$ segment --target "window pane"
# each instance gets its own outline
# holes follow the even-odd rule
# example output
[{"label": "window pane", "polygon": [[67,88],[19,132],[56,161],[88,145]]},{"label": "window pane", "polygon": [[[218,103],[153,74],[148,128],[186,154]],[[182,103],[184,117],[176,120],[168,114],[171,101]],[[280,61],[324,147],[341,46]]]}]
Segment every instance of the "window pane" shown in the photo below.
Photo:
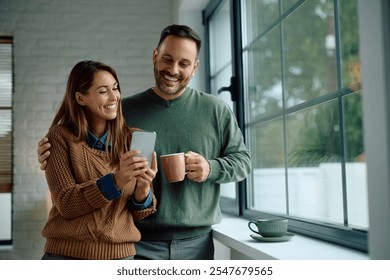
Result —
[{"label": "window pane", "polygon": [[269,122],[262,124],[251,129],[250,138],[250,147],[252,158],[252,174],[250,179],[252,188],[249,195],[251,208],[253,210],[272,212],[282,214],[286,214],[286,196],[284,158],[283,129],[283,120],[280,118]]},{"label": "window pane", "polygon": [[245,68],[248,79],[248,85],[247,89],[248,93],[248,104],[251,108],[247,112],[250,121],[253,121],[262,116],[271,114],[279,111],[283,108],[282,97],[281,63],[280,48],[280,33],[278,28],[274,28],[274,29],[251,47],[248,51]]},{"label": "window pane", "polygon": [[1,158],[0,163],[0,172],[3,171],[7,170],[7,172],[11,172],[12,160],[11,162],[12,141],[11,136],[12,138],[12,111],[10,110],[0,110],[0,154]]},{"label": "window pane", "polygon": [[0,170],[0,192],[7,192],[11,190],[12,174],[12,136],[11,125],[12,127],[11,118],[12,114],[11,110],[0,110]]},{"label": "window pane", "polygon": [[346,143],[345,147],[346,153],[346,173],[348,216],[348,223],[351,225],[366,228],[368,228],[368,204],[367,188],[366,167],[364,149],[362,121],[362,101],[361,92],[357,92],[344,97],[344,113],[345,133]]},{"label": "window pane", "polygon": [[342,81],[343,87],[348,87],[355,91],[360,89],[361,77],[360,69],[359,46],[359,42],[357,10],[357,5],[356,1],[340,1],[339,5],[340,21],[340,37],[342,48],[341,47],[342,69]]},{"label": "window pane", "polygon": [[4,43],[4,41],[10,41],[10,39],[4,40],[0,36],[0,193],[8,193],[12,191],[12,106],[12,43]]},{"label": "window pane", "polygon": [[291,8],[292,6],[298,2],[298,0],[281,0],[282,10],[282,12],[284,12]]},{"label": "window pane", "polygon": [[[252,154],[252,171],[247,181],[247,201],[243,213],[248,216],[267,214],[291,217],[292,230],[318,238],[359,249],[367,249],[366,231],[368,227],[366,168],[364,153],[358,23],[357,12],[357,0],[279,0],[241,1],[243,43],[242,50],[246,142]],[[360,231],[349,230],[353,228],[364,229]],[[358,240],[356,244],[347,240]]]},{"label": "window pane", "polygon": [[354,92],[343,98],[344,120],[345,129],[346,173],[347,196],[348,224],[354,226],[366,229],[368,228],[368,206],[366,169],[362,119],[362,102],[360,62],[359,53],[359,35],[358,30],[357,5],[356,1],[339,1],[340,25],[340,31],[342,67],[342,85],[349,92]]},{"label": "window pane", "polygon": [[246,32],[243,33],[244,38],[243,42],[245,46],[250,44],[273,23],[278,19],[279,13],[279,0],[248,0],[243,2],[245,11],[248,24],[244,24],[246,27]]},{"label": "window pane", "polygon": [[[230,17],[230,5],[229,1],[224,1],[222,5],[217,10],[210,18],[209,23],[210,58],[210,87],[211,93],[216,94],[220,88],[229,86],[232,75],[232,49]],[[234,182],[221,185],[221,197],[232,199],[236,199],[236,184]],[[234,104],[231,100],[231,96],[229,92],[221,92],[217,97],[221,99],[235,112]]]},{"label": "window pane", "polygon": [[283,23],[284,33],[283,31],[284,65],[286,106],[290,107],[337,90],[337,77],[335,51],[335,32],[333,10],[333,1],[315,0],[311,0],[303,3],[298,9],[285,19]]},{"label": "window pane", "polygon": [[[231,67],[228,67],[223,69],[220,73],[210,80],[211,88],[211,92],[213,93],[217,93],[219,88],[225,87],[230,84],[230,78],[232,75],[232,71]],[[229,91],[224,91],[219,94],[218,97],[226,102],[230,108],[234,111],[234,104],[231,99],[231,95]]]},{"label": "window pane", "polygon": [[[231,44],[230,15],[229,1],[225,1],[223,5],[219,9],[211,18],[209,27],[210,55],[210,71],[211,77],[215,75],[223,68],[231,64],[231,51],[232,53]],[[230,83],[230,76],[228,81]]]},{"label": "window pane", "polygon": [[333,100],[289,115],[287,122],[288,162],[289,215],[328,222],[343,223],[343,196],[340,148],[340,134],[338,106],[337,100]]},{"label": "window pane", "polygon": [[12,44],[0,44],[0,99],[0,107],[11,107],[12,105]]},{"label": "window pane", "polygon": [[345,144],[346,154],[346,162],[360,162],[365,160],[364,155],[363,130],[362,123],[363,119],[362,104],[362,97],[360,91],[343,97],[343,102],[344,114],[345,132],[346,146]]}]

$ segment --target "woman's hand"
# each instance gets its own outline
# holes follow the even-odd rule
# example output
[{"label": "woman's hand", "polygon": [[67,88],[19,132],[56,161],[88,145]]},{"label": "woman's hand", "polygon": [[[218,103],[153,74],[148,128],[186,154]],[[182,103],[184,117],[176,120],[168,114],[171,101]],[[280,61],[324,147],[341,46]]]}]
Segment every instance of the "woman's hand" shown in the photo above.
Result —
[{"label": "woman's hand", "polygon": [[147,197],[150,191],[150,188],[158,170],[157,167],[156,153],[154,152],[153,152],[151,168],[147,167],[146,171],[136,176],[137,181],[136,185],[135,194],[135,201],[140,203],[144,201]]},{"label": "woman's hand", "polygon": [[117,186],[121,188],[127,184],[133,177],[136,177],[144,173],[149,169],[147,159],[144,157],[140,156],[140,151],[135,150],[131,150],[123,154],[120,160],[119,166],[119,170],[114,174],[114,179]]}]

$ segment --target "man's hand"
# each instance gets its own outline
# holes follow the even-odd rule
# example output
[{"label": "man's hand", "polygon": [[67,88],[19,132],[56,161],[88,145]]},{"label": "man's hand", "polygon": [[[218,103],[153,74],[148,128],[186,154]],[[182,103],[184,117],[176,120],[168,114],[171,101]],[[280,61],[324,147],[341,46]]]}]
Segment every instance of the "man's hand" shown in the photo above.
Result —
[{"label": "man's hand", "polygon": [[188,172],[187,177],[188,178],[193,181],[198,182],[204,182],[208,178],[210,171],[210,166],[207,160],[201,155],[197,153],[190,151],[185,154],[186,172]]},{"label": "man's hand", "polygon": [[38,153],[38,160],[40,164],[40,169],[45,171],[47,163],[47,159],[50,155],[50,150],[49,152],[50,145],[49,140],[46,136],[45,138],[41,139],[38,144],[37,155]]}]

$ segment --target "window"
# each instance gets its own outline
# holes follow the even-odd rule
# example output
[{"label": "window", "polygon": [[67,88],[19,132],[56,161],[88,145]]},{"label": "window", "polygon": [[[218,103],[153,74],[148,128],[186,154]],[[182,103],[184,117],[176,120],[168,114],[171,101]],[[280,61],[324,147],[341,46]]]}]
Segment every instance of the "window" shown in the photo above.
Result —
[{"label": "window", "polygon": [[[365,251],[367,250],[368,211],[367,198],[366,169],[364,154],[362,119],[362,97],[360,71],[357,1],[309,0],[248,0],[244,1],[211,1],[214,7],[238,3],[239,17],[231,15],[232,34],[239,34],[239,44],[232,42],[232,54],[233,76],[243,85],[236,105],[243,108],[244,121],[241,126],[252,156],[252,171],[245,183],[245,188],[240,188],[238,196],[242,198],[239,202],[240,213],[247,217],[272,216],[289,217],[290,230]],[[212,15],[219,9],[215,8],[205,13],[207,30],[214,28]],[[213,30],[213,34],[227,34],[222,29]],[[211,57],[214,44],[211,42],[209,46]],[[213,78],[211,69],[209,80],[212,84]],[[211,92],[216,92],[215,87],[211,86]],[[210,58],[211,67],[216,66]]]},{"label": "window", "polygon": [[[233,70],[232,59],[231,37],[230,32],[231,28],[230,21],[230,8],[229,1],[223,1],[223,2],[212,15],[209,20],[208,39],[209,51],[209,82],[207,91],[218,93],[218,97],[225,101],[233,111],[236,111],[235,105],[232,101],[229,93],[223,89],[225,85],[229,85]],[[238,211],[237,188],[235,183],[223,184],[221,188],[221,198],[225,204],[232,205],[225,208],[231,210],[230,213],[237,215]]]},{"label": "window", "polygon": [[12,159],[12,78],[12,38],[8,37],[0,36],[0,214],[0,224],[2,225],[0,228],[0,244],[10,244],[11,240],[11,233],[12,185],[13,170]]}]

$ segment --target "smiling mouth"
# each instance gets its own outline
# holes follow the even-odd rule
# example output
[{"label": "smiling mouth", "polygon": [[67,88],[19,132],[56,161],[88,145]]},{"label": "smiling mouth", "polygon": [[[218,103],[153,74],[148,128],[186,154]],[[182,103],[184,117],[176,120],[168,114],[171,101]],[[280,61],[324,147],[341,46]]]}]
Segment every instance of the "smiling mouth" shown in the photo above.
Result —
[{"label": "smiling mouth", "polygon": [[110,110],[118,108],[117,107],[117,105],[115,104],[111,105],[102,106],[106,109],[110,109]]},{"label": "smiling mouth", "polygon": [[166,74],[163,74],[163,78],[168,81],[171,82],[178,82],[179,80],[179,79]]}]

